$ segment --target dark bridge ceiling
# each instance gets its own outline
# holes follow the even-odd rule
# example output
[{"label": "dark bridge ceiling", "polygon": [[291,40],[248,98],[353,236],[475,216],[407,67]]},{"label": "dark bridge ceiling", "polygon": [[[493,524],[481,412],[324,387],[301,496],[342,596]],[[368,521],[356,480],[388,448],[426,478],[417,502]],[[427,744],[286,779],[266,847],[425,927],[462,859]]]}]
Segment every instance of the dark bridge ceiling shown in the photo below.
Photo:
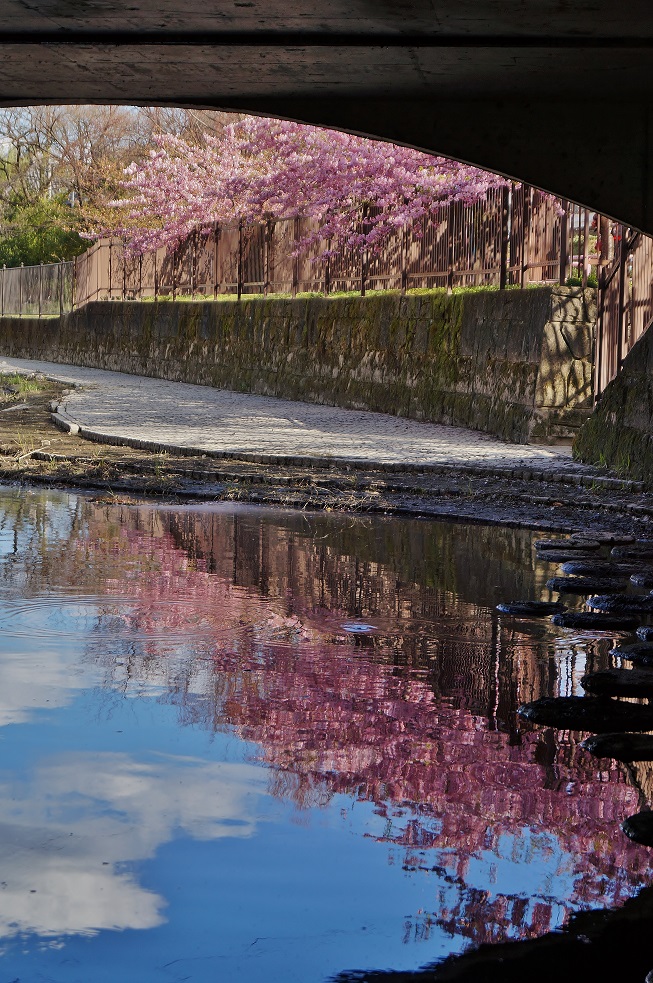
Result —
[{"label": "dark bridge ceiling", "polygon": [[0,105],[42,102],[87,102],[166,103],[253,110],[335,126],[396,140],[492,167],[589,204],[652,231],[653,122],[653,4],[648,0],[421,0],[67,0],[0,0]]}]

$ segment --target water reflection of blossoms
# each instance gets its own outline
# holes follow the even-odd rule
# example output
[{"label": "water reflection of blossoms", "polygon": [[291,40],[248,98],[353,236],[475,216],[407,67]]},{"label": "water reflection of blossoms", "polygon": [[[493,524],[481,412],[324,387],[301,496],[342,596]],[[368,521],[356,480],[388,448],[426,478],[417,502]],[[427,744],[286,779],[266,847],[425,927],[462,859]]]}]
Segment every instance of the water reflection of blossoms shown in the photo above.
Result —
[{"label": "water reflection of blossoms", "polygon": [[[412,543],[355,527],[349,541],[343,529],[302,532],[301,519],[266,521],[208,514],[114,510],[110,526],[88,506],[83,521],[60,553],[59,581],[97,592],[99,615],[88,655],[104,666],[111,688],[151,695],[176,705],[183,723],[234,731],[257,746],[270,771],[270,790],[304,808],[322,805],[341,793],[354,802],[371,802],[384,818],[389,860],[433,880],[432,908],[407,923],[406,932],[427,934],[433,921],[477,942],[540,934],[560,924],[573,909],[623,902],[643,884],[647,859],[620,836],[617,821],[637,808],[638,796],[617,767],[599,772],[572,740],[555,743],[550,734],[519,733],[513,716],[517,702],[576,685],[575,659],[601,664],[607,656],[600,644],[556,658],[551,635],[518,631],[497,621],[490,605],[465,600],[460,584],[477,576],[479,534],[415,523],[407,531]],[[528,537],[506,530],[504,542],[495,532],[495,553],[483,555],[484,577],[517,597],[529,554]],[[359,634],[346,631],[352,619],[364,619],[376,630]],[[484,598],[478,584],[470,592]],[[419,555],[432,559],[414,565]]]}]

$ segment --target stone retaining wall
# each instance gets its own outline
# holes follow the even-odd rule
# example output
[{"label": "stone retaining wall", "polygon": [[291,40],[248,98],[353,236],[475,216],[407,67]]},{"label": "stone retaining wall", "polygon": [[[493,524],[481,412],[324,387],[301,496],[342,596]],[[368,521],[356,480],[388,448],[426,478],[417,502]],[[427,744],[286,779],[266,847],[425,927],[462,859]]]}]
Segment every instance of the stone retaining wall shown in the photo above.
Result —
[{"label": "stone retaining wall", "polygon": [[598,464],[650,484],[653,476],[653,332],[650,328],[633,347],[624,360],[622,371],[605,389],[593,414],[580,431],[574,444],[574,456],[584,462]]},{"label": "stone retaining wall", "polygon": [[388,412],[397,415],[476,428],[515,442],[569,436],[586,417],[591,403],[591,357],[595,310],[594,292],[576,288],[546,287],[526,290],[483,291],[450,295],[438,292],[406,296],[390,293],[363,298],[245,299],[239,302],[96,302],[56,319],[0,318],[0,354],[109,369],[312,402]]}]

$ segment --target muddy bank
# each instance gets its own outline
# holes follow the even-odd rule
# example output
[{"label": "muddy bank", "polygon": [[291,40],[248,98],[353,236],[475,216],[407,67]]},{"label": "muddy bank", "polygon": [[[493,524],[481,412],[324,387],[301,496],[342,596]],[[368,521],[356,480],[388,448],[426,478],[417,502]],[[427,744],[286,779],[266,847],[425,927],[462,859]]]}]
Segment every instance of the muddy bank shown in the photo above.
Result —
[{"label": "muddy bank", "polygon": [[604,529],[631,531],[644,538],[653,529],[653,493],[621,487],[619,481],[589,487],[566,484],[566,476],[535,478],[526,470],[521,478],[485,468],[443,469],[439,472],[391,471],[372,468],[361,470],[339,465],[318,468],[215,459],[202,455],[179,455],[97,444],[59,430],[52,421],[50,403],[59,399],[66,387],[40,378],[37,391],[13,391],[10,384],[0,395],[0,482],[90,488],[112,499],[147,495],[174,501],[248,501],[288,507],[341,511],[423,515],[427,517],[500,524],[564,532]]}]

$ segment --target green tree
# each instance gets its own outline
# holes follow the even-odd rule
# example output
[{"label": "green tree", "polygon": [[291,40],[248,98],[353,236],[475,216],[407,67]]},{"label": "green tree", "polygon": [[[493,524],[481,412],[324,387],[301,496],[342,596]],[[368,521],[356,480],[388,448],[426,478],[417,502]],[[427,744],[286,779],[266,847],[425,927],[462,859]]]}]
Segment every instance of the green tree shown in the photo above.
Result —
[{"label": "green tree", "polygon": [[108,206],[112,200],[123,196],[122,181],[126,164],[146,158],[154,146],[153,137],[155,133],[167,133],[182,137],[192,145],[201,141],[205,133],[218,135],[231,117],[223,112],[186,109],[108,106],[54,106],[0,108],[0,264],[12,265],[29,264],[71,257],[89,246],[77,235],[100,226],[108,229],[123,222],[121,212]]},{"label": "green tree", "polygon": [[7,207],[0,221],[0,264],[9,267],[54,262],[71,259],[88,248],[88,242],[82,239],[77,231],[78,221],[77,209],[71,207],[60,197],[49,198],[42,197],[30,202],[21,202]]}]

